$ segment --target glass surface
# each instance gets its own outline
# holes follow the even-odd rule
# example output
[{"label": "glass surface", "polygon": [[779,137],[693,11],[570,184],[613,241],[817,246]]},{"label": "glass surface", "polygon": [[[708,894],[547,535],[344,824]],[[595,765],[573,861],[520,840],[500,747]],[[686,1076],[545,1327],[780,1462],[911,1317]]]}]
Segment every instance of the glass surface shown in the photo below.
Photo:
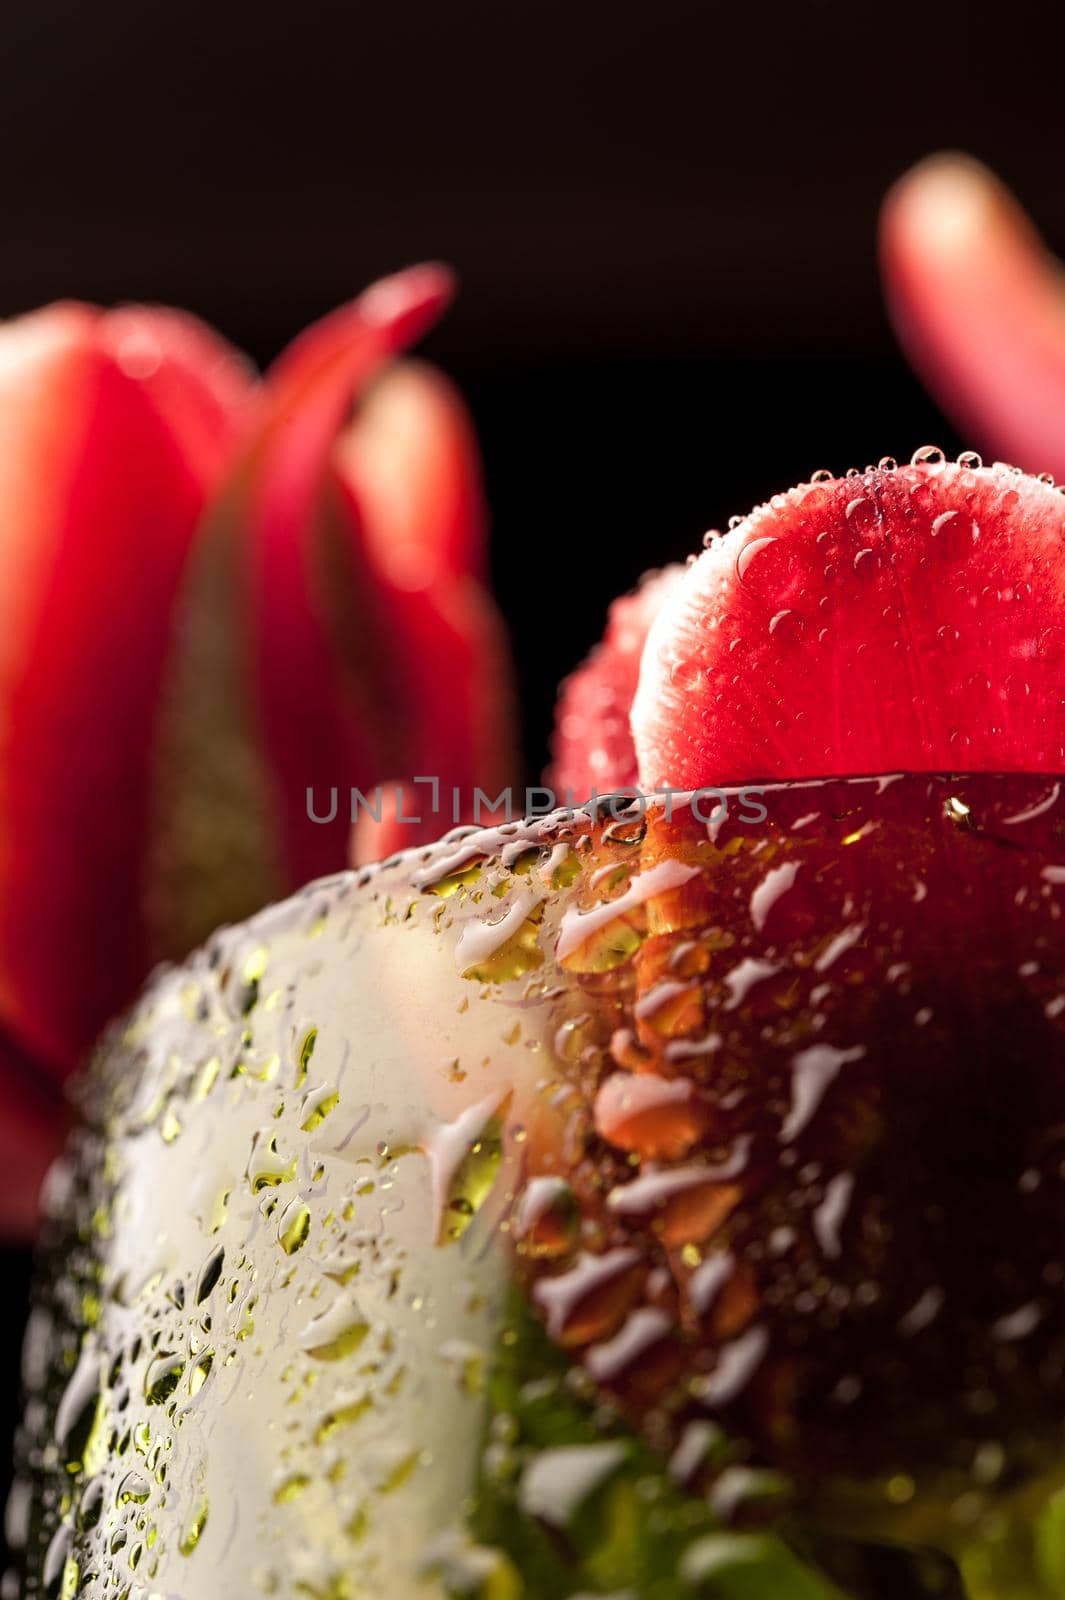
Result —
[{"label": "glass surface", "polygon": [[163,974],[102,1049],[83,1091],[85,1121],[49,1188],[52,1215],[26,1350],[27,1408],[9,1526],[25,1557],[25,1595],[407,1595],[716,1597],[1049,1600],[1065,1586],[1065,1310],[1065,805],[1053,776],[899,776],[806,783],[580,813],[457,835],[368,872],[316,884]]}]

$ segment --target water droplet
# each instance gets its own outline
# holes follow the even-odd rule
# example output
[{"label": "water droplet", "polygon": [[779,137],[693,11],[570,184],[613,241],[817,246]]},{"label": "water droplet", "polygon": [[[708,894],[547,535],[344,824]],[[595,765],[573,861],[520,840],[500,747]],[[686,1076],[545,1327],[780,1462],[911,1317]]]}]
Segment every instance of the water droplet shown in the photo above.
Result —
[{"label": "water droplet", "polygon": [[693,1308],[697,1316],[704,1318],[711,1312],[722,1290],[732,1277],[736,1264],[732,1255],[725,1252],[717,1252],[708,1256],[695,1269],[688,1283],[688,1294]]},{"label": "water droplet", "polygon": [[282,1505],[289,1504],[299,1496],[311,1484],[311,1478],[306,1473],[291,1473],[285,1477],[273,1492],[272,1498],[275,1505]]},{"label": "water droplet", "polygon": [[297,1156],[285,1159],[277,1150],[277,1134],[271,1130],[260,1130],[253,1136],[252,1151],[246,1172],[246,1176],[253,1193],[260,1193],[264,1188],[279,1186],[294,1180],[297,1166]]},{"label": "water droplet", "polygon": [[125,1474],[121,1480],[116,1491],[115,1504],[120,1507],[131,1503],[141,1505],[149,1500],[151,1493],[150,1482],[138,1471],[132,1471]]},{"label": "water droplet", "polygon": [[845,517],[850,528],[859,533],[864,533],[875,527],[880,519],[879,509],[871,498],[863,495],[852,498],[846,506]]},{"label": "water droplet", "polygon": [[100,1433],[103,1414],[103,1399],[100,1387],[100,1355],[93,1345],[85,1345],[58,1405],[55,1423],[55,1438],[58,1449],[69,1471],[76,1472],[83,1468],[92,1451],[92,1443]]},{"label": "water droplet", "polygon": [[958,796],[951,796],[944,803],[943,809],[945,818],[957,827],[972,828],[972,814],[971,807]]},{"label": "water droplet", "polygon": [[162,1352],[149,1363],[144,1380],[144,1398],[149,1405],[162,1405],[173,1395],[184,1373],[186,1365],[185,1359],[181,1355],[170,1352]]},{"label": "water droplet", "polygon": [[493,1189],[502,1162],[503,1142],[502,1112],[507,1098],[505,1092],[498,1091],[468,1108],[454,1121],[436,1130],[424,1145],[432,1167],[435,1217],[434,1238],[442,1245],[460,1240]]},{"label": "water droplet", "polygon": [[331,1085],[327,1084],[309,1092],[304,1096],[302,1107],[304,1115],[300,1125],[302,1131],[309,1132],[316,1130],[339,1104],[339,1092]]},{"label": "water droplet", "polygon": [[937,1319],[944,1305],[944,1294],[938,1286],[933,1285],[924,1291],[915,1303],[899,1321],[898,1328],[904,1338],[912,1338],[924,1331]]},{"label": "water droplet", "polygon": [[298,1051],[295,1084],[296,1088],[302,1087],[306,1080],[309,1064],[314,1052],[318,1036],[318,1028],[313,1026],[306,1031],[300,1043]]},{"label": "water droplet", "polygon": [[1043,1319],[1043,1308],[1036,1302],[1030,1302],[997,1320],[992,1327],[992,1337],[1002,1343],[1020,1342],[1030,1337],[1036,1330]]},{"label": "water droplet", "polygon": [[73,1566],[74,1584],[70,1585],[69,1578],[73,1559],[70,1553],[72,1530],[68,1524],[62,1523],[56,1530],[47,1548],[42,1566],[41,1576],[46,1600],[72,1600],[76,1592],[78,1571],[75,1563]]},{"label": "water droplet", "polygon": [[189,1557],[197,1547],[205,1529],[208,1518],[208,1503],[205,1498],[200,1501],[181,1534],[178,1549],[182,1557]]},{"label": "water droplet", "polygon": [[619,1072],[610,1075],[599,1087],[594,1106],[595,1125],[602,1137],[620,1149],[637,1153],[644,1159],[676,1159],[684,1156],[700,1138],[706,1128],[708,1112],[693,1083],[686,1078],[665,1078],[653,1072],[633,1074]]},{"label": "water droplet", "polygon": [[813,1118],[827,1089],[844,1065],[862,1059],[866,1053],[864,1046],[840,1048],[824,1044],[811,1046],[797,1053],[792,1059],[792,1102],[790,1111],[782,1125],[780,1135],[782,1142],[787,1143],[795,1139]]},{"label": "water droplet", "polygon": [[774,614],[769,623],[769,631],[778,641],[785,640],[795,642],[801,634],[803,626],[801,618],[793,611],[789,609],[784,609]]},{"label": "water droplet", "polygon": [[584,911],[575,906],[567,909],[561,917],[556,957],[567,970],[579,972],[603,972],[627,962],[642,943],[646,933],[645,906],[656,898],[679,889],[698,874],[698,867],[674,860],[668,860],[632,877],[629,889],[617,898]]},{"label": "water droplet", "polygon": [[769,1346],[769,1336],[766,1328],[757,1324],[730,1343],[724,1345],[719,1349],[714,1370],[707,1377],[694,1381],[692,1388],[702,1404],[711,1409],[718,1409],[734,1402],[745,1390],[766,1356]]},{"label": "water droplet", "polygon": [[219,1245],[208,1257],[201,1269],[196,1290],[196,1304],[200,1305],[207,1299],[218,1282],[222,1271],[225,1255],[224,1247]]},{"label": "water droplet", "polygon": [[752,990],[759,984],[776,975],[780,969],[777,963],[762,958],[746,957],[727,973],[724,980],[728,995],[724,1008],[727,1012],[736,1009],[744,1004]]},{"label": "water droplet", "polygon": [[522,1512],[562,1531],[570,1526],[595,1493],[614,1476],[624,1463],[628,1453],[625,1445],[617,1441],[607,1441],[603,1443],[561,1446],[540,1450],[526,1468],[519,1484],[518,1497]]},{"label": "water droplet", "polygon": [[635,1363],[644,1359],[652,1348],[666,1337],[673,1325],[671,1317],[659,1308],[639,1307],[630,1313],[618,1331],[608,1340],[590,1346],[585,1353],[584,1364],[587,1371],[597,1382],[608,1383],[615,1382]]},{"label": "water droplet", "polygon": [[532,887],[517,892],[500,919],[493,921],[483,918],[473,918],[463,926],[455,951],[455,960],[464,978],[481,983],[507,983],[539,967],[545,959],[539,941],[544,904],[537,890]]},{"label": "water droplet", "polygon": [[736,559],[736,573],[739,580],[744,581],[754,562],[759,555],[779,542],[776,537],[763,537],[748,542],[739,553]]},{"label": "water droplet", "polygon": [[82,1531],[89,1532],[99,1524],[105,1505],[105,1487],[102,1478],[95,1478],[87,1484],[81,1498],[78,1509],[78,1525]]},{"label": "water droplet", "polygon": [[824,1254],[833,1260],[841,1254],[840,1234],[842,1225],[850,1205],[854,1187],[854,1176],[849,1173],[839,1173],[826,1186],[824,1197],[813,1213],[812,1219],[814,1234]]},{"label": "water droplet", "polygon": [[576,1264],[560,1275],[540,1280],[534,1287],[533,1296],[546,1314],[548,1331],[555,1340],[567,1347],[585,1344],[605,1337],[617,1327],[637,1294],[642,1276],[641,1259],[638,1251],[629,1247],[618,1247],[599,1256],[586,1252],[579,1257]]},{"label": "water droplet", "polygon": [[278,1222],[278,1239],[284,1254],[293,1255],[299,1251],[306,1242],[309,1235],[311,1223],[311,1212],[306,1203],[298,1199],[293,1199],[283,1210]]},{"label": "water droplet", "polygon": [[306,1324],[299,1336],[300,1348],[316,1360],[332,1362],[344,1359],[360,1347],[369,1332],[369,1325],[353,1297],[346,1293],[338,1296],[329,1307]]},{"label": "water droplet", "polygon": [[955,559],[964,555],[979,538],[979,528],[967,512],[955,509],[943,512],[933,520],[930,531],[937,550]]},{"label": "water droplet", "polygon": [[794,885],[800,866],[798,862],[785,862],[769,871],[759,885],[752,891],[749,902],[752,920],[756,929],[762,931],[772,910],[782,898]]},{"label": "water droplet", "polygon": [[526,1185],[515,1215],[514,1231],[524,1253],[534,1258],[553,1259],[568,1254],[577,1240],[580,1216],[577,1200],[570,1184],[560,1177],[542,1176],[534,1178]]}]

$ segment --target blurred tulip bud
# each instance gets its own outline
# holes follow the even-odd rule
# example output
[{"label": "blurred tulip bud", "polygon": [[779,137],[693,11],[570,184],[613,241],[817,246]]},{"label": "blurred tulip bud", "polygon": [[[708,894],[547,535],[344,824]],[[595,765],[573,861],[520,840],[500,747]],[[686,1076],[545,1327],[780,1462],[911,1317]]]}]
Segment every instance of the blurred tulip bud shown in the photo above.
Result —
[{"label": "blurred tulip bud", "polygon": [[[415,843],[446,830],[477,784],[498,786],[509,775],[510,683],[504,632],[485,585],[486,520],[474,432],[458,395],[435,370],[393,360],[436,319],[452,292],[448,272],[430,265],[388,278],[301,335],[260,382],[237,353],[194,319],[172,311],[58,305],[0,327],[0,516],[4,529],[0,598],[0,1091],[5,1109],[0,1157],[21,1178],[6,1217],[11,1227],[26,1221],[25,1192],[53,1144],[56,1121],[46,1085],[63,1078],[160,957],[181,954],[209,932],[309,878],[347,865],[351,791],[435,778],[439,800],[420,824],[360,832],[362,851]],[[312,821],[310,794],[339,791],[333,823]]]},{"label": "blurred tulip bud", "polygon": [[886,291],[896,328],[910,360],[950,418],[985,451],[1034,472],[1048,470],[1065,480],[1065,284],[1060,263],[1048,253],[1033,224],[1005,187],[980,163],[964,155],[942,154],[922,162],[897,182],[884,203],[881,225],[881,252]]}]

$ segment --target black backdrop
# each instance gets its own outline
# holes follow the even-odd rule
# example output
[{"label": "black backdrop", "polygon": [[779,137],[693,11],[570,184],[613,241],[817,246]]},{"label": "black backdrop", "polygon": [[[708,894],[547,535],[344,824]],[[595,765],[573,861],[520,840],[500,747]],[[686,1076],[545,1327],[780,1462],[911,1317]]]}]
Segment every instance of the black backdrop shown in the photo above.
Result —
[{"label": "black backdrop", "polygon": [[463,278],[463,297],[427,347],[462,383],[477,413],[495,516],[495,573],[522,669],[530,763],[540,765],[554,683],[596,634],[606,601],[651,564],[694,548],[703,530],[821,464],[839,468],[953,438],[901,363],[881,308],[874,247],[877,206],[888,183],[919,155],[944,146],[966,147],[995,164],[1065,247],[1059,25],[1022,0],[985,32],[970,6],[825,0],[726,7],[692,0],[379,0],[142,4],[132,0],[38,0],[7,12],[0,61],[0,314],[60,296],[164,299],[196,309],[263,363],[304,323],[382,272],[424,256],[451,260]]},{"label": "black backdrop", "polygon": [[[543,764],[554,685],[597,635],[607,601],[647,567],[696,548],[702,531],[822,465],[840,469],[929,442],[958,443],[898,356],[881,308],[874,249],[876,211],[885,186],[916,157],[941,146],[965,147],[993,163],[1038,215],[1052,243],[1065,248],[1061,27],[1047,6],[1015,3],[984,30],[970,4],[869,6],[857,0],[768,0],[748,6],[621,0],[317,0],[143,5],[140,0],[24,0],[5,9],[0,56],[0,314],[62,296],[164,299],[195,308],[263,362],[302,324],[383,271],[428,255],[453,261],[464,281],[462,300],[426,347],[464,386],[480,431],[493,510],[495,585],[512,628],[521,682],[529,775]],[[25,1253],[4,1253],[5,1336],[17,1344],[28,1271]],[[8,1378],[0,1388],[0,1438],[9,1434],[15,1396]]]}]

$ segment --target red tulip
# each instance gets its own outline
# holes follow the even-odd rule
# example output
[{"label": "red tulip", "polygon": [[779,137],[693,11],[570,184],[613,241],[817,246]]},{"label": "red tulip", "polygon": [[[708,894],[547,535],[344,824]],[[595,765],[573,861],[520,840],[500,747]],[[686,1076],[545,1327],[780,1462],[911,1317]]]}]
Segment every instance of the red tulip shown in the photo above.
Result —
[{"label": "red tulip", "polygon": [[[215,925],[346,861],[350,790],[432,776],[441,782],[441,809],[421,824],[361,833],[363,849],[413,843],[450,823],[450,788],[496,790],[505,777],[507,672],[501,628],[484,586],[485,518],[475,443],[461,400],[437,372],[392,360],[435,319],[451,294],[446,271],[424,266],[385,280],[302,335],[259,383],[238,354],[194,319],[172,311],[56,306],[0,327],[0,518],[5,529],[0,596],[0,1095],[0,1161],[24,1180],[3,1209],[12,1227],[27,1216],[26,1195],[54,1142],[56,1119],[46,1084],[63,1078],[161,954],[180,954]],[[321,814],[338,789],[335,821],[319,826],[308,815],[309,788]]]},{"label": "red tulip", "polygon": [[888,299],[902,343],[915,367],[948,414],[982,448],[1032,471],[1048,470],[1065,479],[1065,287],[1060,264],[1050,256],[1029,219],[1002,184],[978,162],[962,155],[938,155],[920,164],[896,183],[884,204],[881,233],[883,269]]}]

